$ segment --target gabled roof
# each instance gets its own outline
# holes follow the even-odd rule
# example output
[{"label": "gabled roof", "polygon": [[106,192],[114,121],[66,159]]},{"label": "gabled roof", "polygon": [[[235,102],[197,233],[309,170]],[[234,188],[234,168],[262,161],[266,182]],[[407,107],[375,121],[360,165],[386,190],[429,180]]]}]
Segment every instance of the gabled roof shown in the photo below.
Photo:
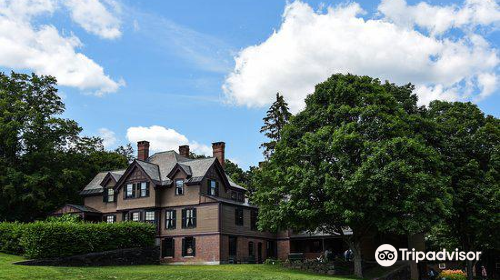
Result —
[{"label": "gabled roof", "polygon": [[171,175],[172,177],[178,168],[188,175],[186,183],[191,184],[195,184],[201,182],[211,167],[214,166],[221,177],[225,185],[231,188],[245,191],[246,189],[238,185],[229,178],[224,172],[223,168],[215,157],[192,159],[186,158],[173,151],[167,151],[154,154],[145,161],[135,160],[129,166],[126,170],[119,170],[102,172],[98,173],[88,185],[81,191],[81,195],[90,195],[102,193],[103,189],[102,184],[105,179],[113,178],[117,183],[115,188],[120,188],[120,186],[128,175],[132,170],[134,166],[139,166],[153,182],[159,186],[168,186],[172,184]]}]

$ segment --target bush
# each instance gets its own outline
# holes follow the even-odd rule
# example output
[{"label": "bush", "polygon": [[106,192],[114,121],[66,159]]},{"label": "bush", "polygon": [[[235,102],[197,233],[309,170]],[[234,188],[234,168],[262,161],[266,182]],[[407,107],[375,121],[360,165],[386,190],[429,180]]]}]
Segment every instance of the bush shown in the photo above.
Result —
[{"label": "bush", "polygon": [[24,224],[18,223],[10,223],[4,222],[0,224],[0,252],[11,254],[20,255],[23,253],[23,249],[20,243],[21,236],[23,231]]},{"label": "bush", "polygon": [[35,259],[42,258],[60,257],[127,248],[148,247],[154,245],[155,235],[155,227],[151,224],[131,222],[117,223],[113,224],[103,223],[94,224],[90,223],[58,222],[34,222],[36,223],[26,224],[20,242],[26,257]]},{"label": "bush", "polygon": [[452,280],[466,280],[467,278],[465,272],[464,272],[460,270],[444,270],[439,274],[439,278],[441,279]]},{"label": "bush", "polygon": [[282,264],[280,260],[275,259],[271,258],[269,258],[265,260],[264,263],[264,264],[269,265],[280,265]]}]

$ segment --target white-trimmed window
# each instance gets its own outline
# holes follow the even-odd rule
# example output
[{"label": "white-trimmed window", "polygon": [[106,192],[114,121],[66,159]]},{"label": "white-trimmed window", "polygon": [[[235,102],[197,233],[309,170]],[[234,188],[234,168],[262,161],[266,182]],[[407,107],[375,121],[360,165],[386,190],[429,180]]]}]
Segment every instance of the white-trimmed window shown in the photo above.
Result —
[{"label": "white-trimmed window", "polygon": [[196,208],[188,208],[182,210],[182,228],[195,228],[196,226]]},{"label": "white-trimmed window", "polygon": [[137,222],[141,221],[140,220],[140,212],[133,212],[132,215],[132,221]]},{"label": "white-trimmed window", "polygon": [[149,183],[145,182],[141,182],[143,183],[140,183],[140,197],[148,197],[149,195]]},{"label": "white-trimmed window", "polygon": [[114,215],[110,215],[106,216],[106,222],[109,223],[114,223],[116,220],[116,216]]},{"label": "white-trimmed window", "polygon": [[114,202],[114,189],[112,188],[108,188],[107,191],[107,201],[110,202]]},{"label": "white-trimmed window", "polygon": [[145,221],[151,223],[155,223],[155,211],[146,211],[145,214]]},{"label": "white-trimmed window", "polygon": [[218,182],[214,180],[208,180],[208,194],[212,196],[217,196],[218,194]]},{"label": "white-trimmed window", "polygon": [[168,229],[175,229],[176,227],[176,210],[166,210],[165,213],[165,228]]},{"label": "white-trimmed window", "polygon": [[126,198],[133,198],[134,196],[134,185],[132,184],[127,184],[126,189]]},{"label": "white-trimmed window", "polygon": [[184,193],[184,180],[180,179],[179,179],[175,181],[175,194],[178,195],[183,195]]}]

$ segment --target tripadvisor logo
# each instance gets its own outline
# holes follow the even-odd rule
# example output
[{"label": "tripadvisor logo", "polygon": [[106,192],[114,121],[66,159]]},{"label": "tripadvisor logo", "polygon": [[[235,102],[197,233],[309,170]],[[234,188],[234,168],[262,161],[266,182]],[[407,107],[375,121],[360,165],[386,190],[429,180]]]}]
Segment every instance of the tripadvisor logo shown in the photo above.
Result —
[{"label": "tripadvisor logo", "polygon": [[478,261],[482,252],[479,251],[475,252],[469,252],[459,251],[457,248],[453,251],[448,251],[445,249],[436,252],[432,251],[427,252],[417,251],[415,249],[409,250],[406,248],[400,248],[398,253],[398,250],[393,246],[389,244],[384,244],[379,246],[375,252],[375,258],[378,264],[385,267],[392,266],[398,259],[398,255],[400,260],[405,261],[414,261],[417,263],[424,260],[431,261],[439,260],[440,261],[463,261],[467,260],[472,261]]}]

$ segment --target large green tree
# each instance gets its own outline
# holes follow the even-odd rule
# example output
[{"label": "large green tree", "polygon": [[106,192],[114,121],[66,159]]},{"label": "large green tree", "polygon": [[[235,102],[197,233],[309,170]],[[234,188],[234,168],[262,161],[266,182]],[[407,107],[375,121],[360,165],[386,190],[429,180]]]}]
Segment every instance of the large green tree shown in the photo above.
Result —
[{"label": "large green tree", "polygon": [[[451,210],[452,214],[446,222],[437,226],[433,232],[437,236],[432,236],[437,245],[443,247],[447,245],[453,249],[457,246],[466,251],[483,251],[500,247],[500,120],[491,116],[485,116],[477,106],[471,103],[434,101],[429,105],[428,118],[436,123],[439,131],[436,145],[444,159],[446,164],[443,170],[451,179],[450,184],[452,192],[453,202]],[[472,262],[468,262],[468,277],[472,280]]]},{"label": "large green tree", "polygon": [[[253,198],[260,206],[259,225],[262,229],[278,230],[282,229],[307,230],[313,231],[319,228],[327,232],[340,235],[354,252],[355,274],[362,277],[361,257],[361,239],[369,231],[380,231],[407,234],[422,232],[438,221],[441,215],[446,213],[446,206],[449,200],[446,188],[447,178],[440,173],[443,165],[440,155],[430,144],[433,140],[434,124],[423,118],[411,85],[399,86],[364,76],[336,74],[317,86],[314,93],[307,97],[305,109],[292,118],[282,131],[282,137],[269,161],[254,176],[260,182]],[[353,234],[344,234],[345,228],[350,228]]]},{"label": "large green tree", "polygon": [[75,121],[59,117],[65,110],[64,105],[57,93],[56,82],[54,77],[12,73],[8,75],[0,72],[0,220],[11,220],[28,221],[43,217],[64,203],[80,201],[79,191],[98,171],[126,167],[127,159],[117,153],[104,151],[101,139],[79,136],[82,129]]},{"label": "large green tree", "polygon": [[270,107],[267,113],[266,117],[264,117],[264,124],[261,128],[260,132],[265,134],[266,137],[269,138],[269,142],[263,143],[260,147],[264,149],[263,153],[266,158],[268,158],[273,154],[276,144],[281,138],[283,128],[289,121],[291,114],[289,111],[288,105],[284,99],[283,95],[276,93],[276,99]]}]

